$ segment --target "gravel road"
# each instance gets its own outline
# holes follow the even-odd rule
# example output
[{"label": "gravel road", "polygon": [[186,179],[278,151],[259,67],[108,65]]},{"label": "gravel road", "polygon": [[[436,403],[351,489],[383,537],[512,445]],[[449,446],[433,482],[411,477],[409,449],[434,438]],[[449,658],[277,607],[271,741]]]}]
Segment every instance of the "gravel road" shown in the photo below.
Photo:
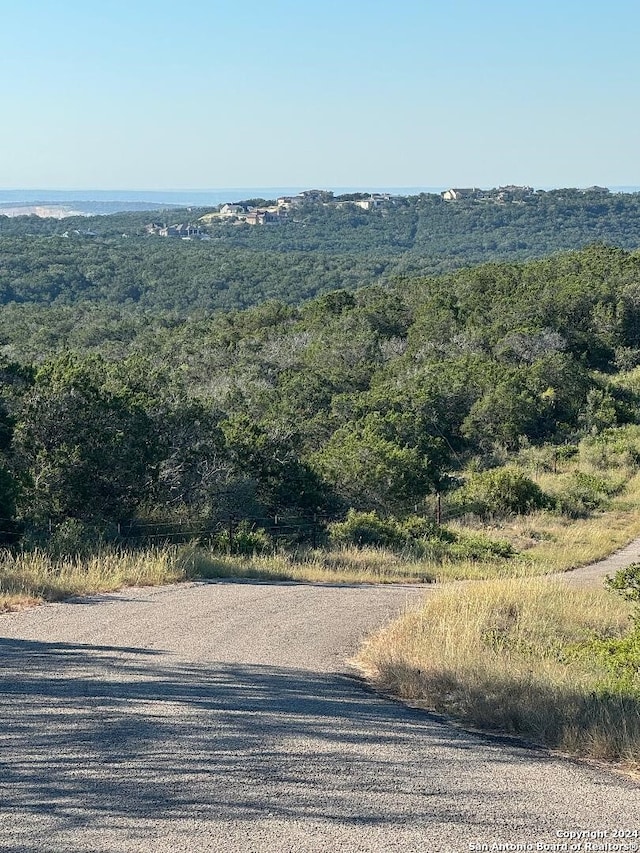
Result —
[{"label": "gravel road", "polygon": [[640,561],[640,537],[605,559],[569,572],[557,576],[572,586],[578,587],[601,586],[607,574],[613,576],[619,569],[624,568],[632,563]]},{"label": "gravel road", "polygon": [[368,632],[424,593],[424,588],[216,582],[133,590],[1,616],[0,850],[10,853],[44,852],[253,853],[423,853],[491,849],[491,844],[523,844],[531,850],[634,849],[609,847],[570,846],[568,832],[599,832],[598,844],[617,844],[616,830],[640,830],[640,786],[603,769],[495,738],[467,733],[443,721],[372,694],[354,678],[345,661]]}]

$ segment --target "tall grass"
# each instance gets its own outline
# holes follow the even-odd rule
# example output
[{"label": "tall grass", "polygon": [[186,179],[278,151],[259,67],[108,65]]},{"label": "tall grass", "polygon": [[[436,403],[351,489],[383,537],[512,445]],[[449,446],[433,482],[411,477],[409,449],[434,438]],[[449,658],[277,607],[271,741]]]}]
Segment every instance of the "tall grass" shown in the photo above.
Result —
[{"label": "tall grass", "polygon": [[13,553],[7,550],[0,553],[0,611],[14,609],[44,601],[56,601],[72,596],[111,591],[127,586],[165,584],[185,580],[192,570],[189,556],[184,550],[174,547],[146,549],[142,551],[123,551],[107,549],[88,557],[66,557],[56,558],[42,551],[34,551]]},{"label": "tall grass", "polygon": [[399,553],[387,548],[350,546],[249,556],[223,555],[194,545],[153,547],[131,551],[106,548],[88,557],[54,557],[43,551],[0,552],[0,611],[71,596],[114,590],[133,585],[154,585],[178,582],[196,577],[303,581],[325,583],[428,583],[467,579],[475,580],[547,574],[585,564],[605,556],[640,534],[640,514],[634,509],[640,502],[640,476],[633,479],[633,491],[627,491],[615,499],[610,510],[587,519],[568,519],[543,513],[506,520],[484,528],[489,535],[512,542],[518,553],[515,557],[474,559],[462,556],[444,556],[438,559],[419,557],[408,548]]},{"label": "tall grass", "polygon": [[443,591],[427,598],[422,607],[410,611],[372,637],[360,651],[356,661],[376,686],[425,707],[449,715],[473,726],[522,735],[567,752],[620,762],[629,767],[640,766],[640,691],[616,686],[597,660],[574,656],[571,649],[593,637],[621,637],[629,628],[629,605],[610,592],[571,590],[550,580],[538,578],[498,580]]},{"label": "tall grass", "polygon": [[271,555],[239,556],[221,555],[194,545],[157,547],[131,551],[107,549],[88,557],[54,557],[42,551],[12,553],[7,550],[0,553],[0,611],[15,609],[44,601],[57,601],[68,597],[116,590],[128,586],[169,584],[195,578],[219,578],[281,580],[333,583],[423,583],[436,579],[422,562],[404,558],[383,549],[344,548],[331,551],[310,551],[291,554],[284,552]]},{"label": "tall grass", "polygon": [[640,535],[640,474],[634,474],[618,494],[611,499],[608,510],[594,512],[590,517],[573,519],[544,512],[521,516],[494,523],[490,532],[511,542],[519,553],[513,574],[533,575],[564,571],[602,559]]},{"label": "tall grass", "polygon": [[374,548],[343,547],[330,550],[301,550],[297,552],[280,552],[269,555],[237,556],[216,554],[202,549],[191,549],[192,570],[198,577],[213,578],[254,578],[270,580],[285,580],[328,583],[426,583],[435,580],[435,574],[430,566],[424,562],[406,555],[399,555],[388,549]]}]

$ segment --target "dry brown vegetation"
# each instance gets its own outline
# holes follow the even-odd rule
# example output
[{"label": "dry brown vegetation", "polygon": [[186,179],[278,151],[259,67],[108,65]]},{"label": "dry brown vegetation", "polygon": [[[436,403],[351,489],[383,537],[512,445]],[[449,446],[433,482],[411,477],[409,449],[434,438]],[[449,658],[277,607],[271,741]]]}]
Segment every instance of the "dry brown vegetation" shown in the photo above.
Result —
[{"label": "dry brown vegetation", "polygon": [[628,630],[630,607],[618,595],[602,590],[571,590],[560,582],[540,578],[497,580],[445,589],[427,598],[421,608],[411,610],[371,638],[361,650],[356,662],[377,687],[424,707],[447,714],[470,725],[522,735],[569,753],[618,762],[627,767],[638,767],[640,751],[640,695],[632,690],[616,689],[606,671],[595,661],[571,654],[573,649],[594,637],[620,637]]}]

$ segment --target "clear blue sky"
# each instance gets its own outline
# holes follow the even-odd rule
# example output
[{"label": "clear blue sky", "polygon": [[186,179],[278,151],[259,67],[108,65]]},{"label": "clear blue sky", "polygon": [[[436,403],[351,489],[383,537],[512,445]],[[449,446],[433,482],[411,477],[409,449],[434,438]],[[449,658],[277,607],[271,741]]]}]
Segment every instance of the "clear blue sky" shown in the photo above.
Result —
[{"label": "clear blue sky", "polygon": [[141,189],[295,186],[491,186],[508,183],[563,186],[640,184],[639,160],[640,142],[640,3],[636,0],[245,0],[100,0],[0,0],[0,188]]}]

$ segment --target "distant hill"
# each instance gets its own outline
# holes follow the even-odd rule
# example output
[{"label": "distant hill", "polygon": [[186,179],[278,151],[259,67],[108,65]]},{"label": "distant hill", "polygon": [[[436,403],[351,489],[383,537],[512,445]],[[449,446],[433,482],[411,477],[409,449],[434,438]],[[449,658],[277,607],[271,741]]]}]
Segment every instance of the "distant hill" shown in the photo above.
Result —
[{"label": "distant hill", "polygon": [[[59,306],[100,305],[154,313],[172,312],[185,316],[193,313],[246,308],[273,299],[293,305],[335,289],[351,290],[373,284],[388,284],[401,277],[442,274],[476,263],[531,260],[597,243],[633,250],[640,247],[640,194],[611,193],[605,188],[535,191],[525,187],[505,187],[492,190],[452,190],[452,201],[432,192],[408,196],[354,193],[337,196],[325,191],[311,191],[286,199],[247,199],[224,218],[222,206],[141,210],[98,216],[78,216],[63,219],[0,215],[0,304]],[[260,213],[260,204],[268,204],[270,212]]]},{"label": "distant hill", "polygon": [[[147,211],[158,210],[158,202],[130,201],[89,201],[63,202],[53,201],[31,202],[0,202],[0,216],[14,217],[29,216],[36,216],[40,218],[62,219],[79,216],[101,216],[130,211]],[[162,208],[178,207],[178,205],[168,203]]]}]

